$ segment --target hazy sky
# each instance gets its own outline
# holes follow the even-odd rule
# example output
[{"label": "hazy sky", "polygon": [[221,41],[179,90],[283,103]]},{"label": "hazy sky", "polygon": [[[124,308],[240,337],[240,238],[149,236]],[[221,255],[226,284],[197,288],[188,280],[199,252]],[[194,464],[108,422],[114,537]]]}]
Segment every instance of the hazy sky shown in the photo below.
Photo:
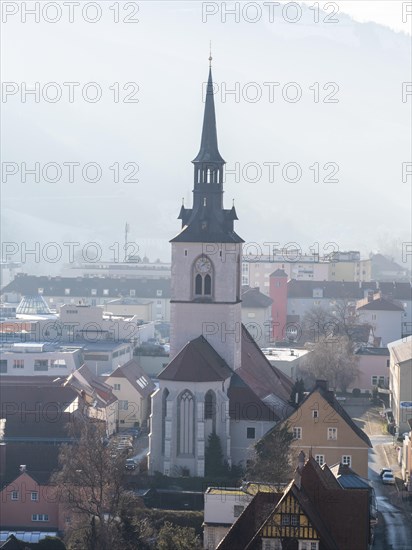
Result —
[{"label": "hazy sky", "polygon": [[[411,87],[404,83],[411,82],[410,24],[403,23],[406,2],[383,1],[318,3],[327,11],[313,9],[314,1],[303,4],[190,2],[107,2],[67,6],[62,3],[41,2],[41,11],[35,16],[23,12],[35,3],[2,2],[2,241],[16,243],[13,259],[20,262],[22,247],[41,243],[36,273],[55,273],[70,257],[64,242],[99,242],[103,260],[117,256],[116,242],[122,242],[125,221],[130,224],[130,238],[143,254],[169,260],[169,240],[181,229],[177,218],[182,198],[190,206],[193,174],[191,161],[198,153],[203,112],[203,84],[207,77],[210,39],[212,43],[219,147],[230,171],[225,181],[225,206],[230,207],[234,198],[238,214],[237,231],[248,242],[257,242],[264,251],[266,242],[298,242],[305,253],[317,241],[320,251],[332,241],[341,249],[392,251],[411,239],[411,176],[402,178],[402,166],[411,162]],[[42,261],[41,251],[55,259],[48,242],[55,242],[63,253],[57,263]],[[37,162],[40,169],[39,181],[29,172],[23,182],[24,168],[34,169]],[[26,92],[37,85],[38,96]],[[22,259],[33,264],[34,255]]]}]

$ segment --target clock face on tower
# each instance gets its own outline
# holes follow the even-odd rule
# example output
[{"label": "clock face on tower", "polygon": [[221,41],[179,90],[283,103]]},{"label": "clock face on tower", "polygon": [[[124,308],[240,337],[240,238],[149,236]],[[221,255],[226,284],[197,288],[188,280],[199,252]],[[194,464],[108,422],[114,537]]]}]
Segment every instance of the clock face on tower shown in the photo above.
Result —
[{"label": "clock face on tower", "polygon": [[205,257],[201,257],[196,260],[195,266],[196,270],[200,273],[207,273],[211,272],[212,267],[209,259]]}]

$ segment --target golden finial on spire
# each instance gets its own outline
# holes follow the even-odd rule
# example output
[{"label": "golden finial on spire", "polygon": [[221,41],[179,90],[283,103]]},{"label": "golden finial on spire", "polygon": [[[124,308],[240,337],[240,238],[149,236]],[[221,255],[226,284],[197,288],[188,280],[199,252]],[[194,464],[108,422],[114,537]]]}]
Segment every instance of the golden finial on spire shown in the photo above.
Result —
[{"label": "golden finial on spire", "polygon": [[211,40],[210,42],[210,46],[209,61],[209,67],[211,67],[211,63],[213,58],[212,59],[211,46]]}]

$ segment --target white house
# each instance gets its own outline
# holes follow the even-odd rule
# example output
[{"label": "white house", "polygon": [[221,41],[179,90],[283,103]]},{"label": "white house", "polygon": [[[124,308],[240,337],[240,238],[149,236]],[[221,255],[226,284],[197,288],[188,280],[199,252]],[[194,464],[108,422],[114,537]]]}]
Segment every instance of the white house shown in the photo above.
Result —
[{"label": "white house", "polygon": [[389,378],[390,404],[398,431],[401,434],[411,429],[408,420],[412,419],[412,335],[408,337],[388,344],[390,355],[390,373]]}]

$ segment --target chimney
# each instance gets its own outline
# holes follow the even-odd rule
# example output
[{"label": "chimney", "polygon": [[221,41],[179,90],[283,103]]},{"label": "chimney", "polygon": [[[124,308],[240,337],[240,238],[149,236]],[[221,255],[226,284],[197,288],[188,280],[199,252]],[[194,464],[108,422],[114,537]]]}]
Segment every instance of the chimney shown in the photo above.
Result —
[{"label": "chimney", "polygon": [[19,468],[20,472],[22,473],[26,472],[27,467],[25,466],[27,465],[20,465]]},{"label": "chimney", "polygon": [[303,468],[305,463],[305,454],[302,449],[298,456],[298,467],[299,471],[302,471]]},{"label": "chimney", "polygon": [[316,380],[316,387],[317,387],[326,391],[328,391],[328,385],[326,380]]}]

